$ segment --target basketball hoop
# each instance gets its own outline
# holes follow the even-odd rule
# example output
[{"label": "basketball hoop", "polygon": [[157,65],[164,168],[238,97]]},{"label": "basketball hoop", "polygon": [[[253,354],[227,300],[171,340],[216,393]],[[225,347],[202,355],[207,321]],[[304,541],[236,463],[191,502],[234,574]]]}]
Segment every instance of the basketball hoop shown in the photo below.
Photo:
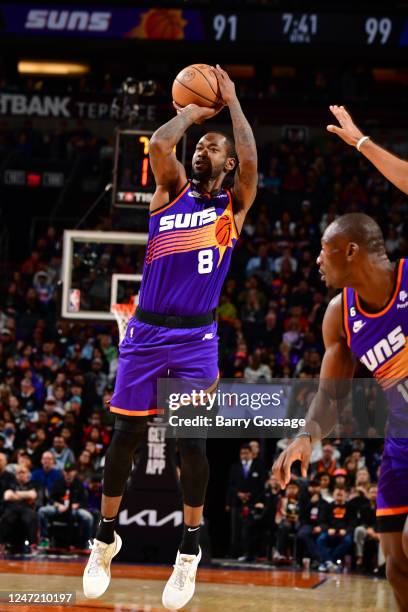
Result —
[{"label": "basketball hoop", "polygon": [[134,296],[129,303],[122,303],[112,304],[111,311],[114,315],[118,325],[119,333],[119,342],[121,342],[125,336],[128,323],[130,319],[133,315],[135,311],[136,305],[136,300]]}]

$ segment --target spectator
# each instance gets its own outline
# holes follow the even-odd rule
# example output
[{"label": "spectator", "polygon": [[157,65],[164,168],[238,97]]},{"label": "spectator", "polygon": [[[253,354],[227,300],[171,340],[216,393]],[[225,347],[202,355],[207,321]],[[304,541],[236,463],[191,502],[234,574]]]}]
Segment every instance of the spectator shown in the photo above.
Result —
[{"label": "spectator", "polygon": [[16,459],[16,463],[9,463],[5,469],[11,472],[14,476],[18,467],[26,467],[31,473],[32,463],[30,456],[28,452],[25,448],[21,448],[16,451],[15,455]]},{"label": "spectator", "polygon": [[281,274],[282,270],[285,265],[288,265],[290,270],[293,272],[296,272],[298,265],[297,260],[292,256],[291,249],[287,248],[283,250],[283,254],[275,260],[275,271],[277,274]]},{"label": "spectator", "polygon": [[77,520],[82,531],[82,538],[85,543],[91,537],[93,525],[93,517],[86,508],[87,502],[87,496],[83,485],[77,477],[76,465],[68,463],[63,470],[63,479],[58,479],[54,481],[50,494],[50,504],[44,506],[39,509],[40,530],[41,538],[40,545],[45,547],[49,545],[49,526],[51,521],[57,516],[64,515],[67,521],[73,520]]},{"label": "spectator", "polygon": [[251,560],[255,557],[257,553],[262,557],[266,557],[268,560],[272,560],[272,554],[275,543],[277,525],[275,519],[281,492],[280,486],[277,481],[273,476],[269,476],[264,488],[253,500],[251,511],[250,538],[250,544],[249,559]]},{"label": "spectator", "polygon": [[53,294],[53,286],[50,279],[49,275],[46,271],[40,270],[35,275],[33,279],[33,286],[37,293],[40,302],[47,304],[52,298]]},{"label": "spectator", "polygon": [[352,456],[350,456],[345,460],[344,465],[344,469],[346,470],[347,474],[347,480],[350,486],[354,486],[356,474],[358,466],[358,463],[356,458]]},{"label": "spectator", "polygon": [[262,364],[258,355],[254,353],[249,359],[249,365],[245,368],[244,372],[245,378],[245,382],[250,383],[266,382],[270,382],[272,378],[270,367],[266,364]]},{"label": "spectator", "polygon": [[87,398],[87,402],[93,409],[99,406],[104,390],[108,383],[108,376],[103,371],[103,362],[101,358],[97,357],[92,360],[91,365],[91,371],[85,375],[85,385],[84,394]]},{"label": "spectator", "polygon": [[50,492],[55,481],[63,478],[60,470],[55,467],[55,457],[51,451],[47,451],[42,453],[41,462],[41,467],[32,471],[32,481],[37,485],[41,486],[44,492],[46,502],[49,500]]},{"label": "spectator", "polygon": [[376,507],[377,487],[374,485],[369,487],[368,492],[368,497],[363,499],[367,502],[361,505],[359,514],[356,518],[357,525],[354,530],[354,538],[356,558],[356,565],[357,569],[362,569],[364,560],[364,551],[365,545],[369,543],[374,545],[374,556],[376,560],[373,565],[373,569],[377,569],[379,565],[382,565],[384,561],[381,562],[379,539],[379,535],[375,529],[376,523]]},{"label": "spectator", "polygon": [[356,490],[367,494],[369,489],[370,489],[371,483],[370,475],[369,471],[366,467],[362,467],[357,470],[356,474],[355,485]]},{"label": "spectator", "polygon": [[95,530],[100,517],[100,512],[102,496],[102,476],[93,474],[90,479],[84,482],[84,486],[87,493],[87,509],[93,517],[94,521],[93,531]]},{"label": "spectator", "polygon": [[243,444],[240,449],[240,460],[232,465],[230,471],[226,497],[226,511],[230,513],[231,539],[231,552],[233,556],[243,560],[249,556],[249,539],[250,505],[251,501],[257,497],[261,491],[263,480],[256,461],[253,460],[251,449],[247,444]]},{"label": "spectator", "polygon": [[30,378],[23,378],[21,382],[20,389],[20,396],[19,398],[22,409],[26,411],[28,416],[29,420],[34,421],[38,420],[38,412],[40,405],[36,395],[35,389]]},{"label": "spectator", "polygon": [[6,469],[7,463],[8,462],[6,453],[0,452],[0,516],[3,510],[3,506],[4,492],[9,489],[15,484],[16,480],[14,474]]},{"label": "spectator", "polygon": [[77,469],[78,473],[77,474],[78,478],[81,482],[90,481],[93,474],[92,461],[92,456],[89,450],[83,450],[80,455],[78,459]]},{"label": "spectator", "polygon": [[31,475],[28,469],[22,466],[18,466],[16,470],[16,479],[14,483],[11,483],[9,488],[4,491],[2,501],[4,505],[4,511],[0,520],[0,544],[4,545],[12,543],[12,541],[18,541],[25,552],[29,552],[31,544],[36,543],[37,517],[34,508],[37,497],[37,492],[35,484],[30,479]]},{"label": "spectator", "polygon": [[333,475],[334,479],[334,488],[339,488],[346,489],[347,487],[347,471],[342,468],[338,468],[334,471]]},{"label": "spectator", "polygon": [[55,461],[55,465],[58,470],[63,470],[65,465],[68,463],[73,463],[75,460],[74,454],[72,450],[68,448],[64,439],[62,436],[56,435],[53,440],[53,445],[50,450],[54,457]]},{"label": "spectator", "polygon": [[334,570],[338,568],[343,558],[351,549],[353,541],[353,533],[354,527],[352,514],[346,503],[346,490],[337,488],[333,492],[334,500],[327,508],[327,514],[324,522],[327,527],[320,535],[317,540],[319,550],[322,563],[319,567],[319,571],[325,572]]},{"label": "spectator", "polygon": [[318,474],[322,472],[329,474],[331,476],[333,476],[335,471],[337,467],[337,463],[334,457],[334,450],[332,444],[324,444],[323,449],[322,458],[317,462],[315,470]]},{"label": "spectator", "polygon": [[300,487],[298,481],[292,481],[287,485],[284,497],[282,497],[278,506],[276,517],[276,522],[278,526],[277,535],[277,553],[274,558],[277,561],[285,560],[290,556],[288,553],[290,549],[290,536],[296,536],[299,519],[299,499]]},{"label": "spectator", "polygon": [[319,549],[317,545],[317,539],[321,533],[325,530],[325,523],[327,512],[328,502],[325,501],[321,495],[321,488],[320,481],[316,479],[309,482],[307,493],[301,496],[299,506],[299,523],[300,525],[297,536],[299,544],[303,552],[303,556],[311,559],[312,563],[312,567],[317,567],[320,563],[320,556]]},{"label": "spectator", "polygon": [[246,273],[248,277],[254,275],[259,277],[263,281],[267,283],[271,280],[274,269],[274,262],[272,258],[268,256],[268,248],[266,244],[260,244],[258,248],[257,256],[252,257],[248,262],[246,269]]},{"label": "spectator", "polygon": [[259,441],[254,439],[249,441],[248,445],[250,448],[252,455],[252,459],[255,460],[261,460],[260,453],[261,449]]}]

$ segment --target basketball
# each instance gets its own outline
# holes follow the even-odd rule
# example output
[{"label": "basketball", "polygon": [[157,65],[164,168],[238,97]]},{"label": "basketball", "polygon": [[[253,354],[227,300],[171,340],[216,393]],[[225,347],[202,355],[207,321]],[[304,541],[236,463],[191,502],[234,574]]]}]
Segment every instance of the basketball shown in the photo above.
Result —
[{"label": "basketball", "polygon": [[231,218],[227,215],[223,214],[219,219],[216,226],[215,233],[218,244],[222,246],[225,246],[229,244],[232,228]]},{"label": "basketball", "polygon": [[206,64],[193,64],[182,69],[174,80],[172,88],[172,98],[178,105],[183,107],[193,103],[201,106],[212,107],[216,107],[222,102],[217,79],[213,67]]}]

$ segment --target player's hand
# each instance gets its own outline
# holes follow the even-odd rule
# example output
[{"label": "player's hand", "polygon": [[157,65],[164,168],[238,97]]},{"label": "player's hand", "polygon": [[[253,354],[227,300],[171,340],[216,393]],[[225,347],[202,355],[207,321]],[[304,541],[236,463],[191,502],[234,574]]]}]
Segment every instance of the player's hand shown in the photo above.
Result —
[{"label": "player's hand", "polygon": [[329,108],[338,121],[341,126],[331,124],[326,127],[328,131],[337,135],[349,145],[355,146],[364,135],[358,127],[354,123],[350,115],[344,106],[331,105]]},{"label": "player's hand", "polygon": [[235,85],[231,79],[226,71],[221,68],[218,63],[214,71],[217,78],[220,90],[221,95],[223,102],[227,105],[229,104],[237,98],[236,92]]},{"label": "player's hand", "polygon": [[328,529],[328,535],[331,536],[335,536],[336,532],[336,530],[332,528]]},{"label": "player's hand", "polygon": [[204,107],[194,104],[190,104],[184,107],[179,105],[173,101],[173,106],[177,112],[177,114],[182,114],[184,113],[192,117],[194,123],[199,124],[203,123],[206,120],[210,119],[214,117],[222,110],[223,106],[213,107]]},{"label": "player's hand", "polygon": [[291,474],[291,465],[297,460],[301,460],[301,472],[303,477],[306,478],[312,450],[312,446],[309,438],[305,437],[300,437],[292,441],[286,449],[281,454],[275,462],[272,468],[273,475],[277,480],[282,488],[286,487],[290,480]]}]

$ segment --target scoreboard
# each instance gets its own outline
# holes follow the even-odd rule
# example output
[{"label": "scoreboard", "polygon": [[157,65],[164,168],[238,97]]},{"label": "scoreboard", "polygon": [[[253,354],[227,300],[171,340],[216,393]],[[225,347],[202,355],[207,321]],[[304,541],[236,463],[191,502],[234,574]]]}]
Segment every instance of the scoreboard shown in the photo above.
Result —
[{"label": "scoreboard", "polygon": [[388,48],[400,49],[408,46],[408,16],[406,12],[393,13],[388,11],[385,2],[383,12],[354,12],[274,11],[267,8],[234,7],[232,2],[229,7],[212,8],[216,3],[203,8],[167,7],[143,6],[121,6],[114,3],[101,6],[93,6],[85,2],[82,6],[78,4],[61,6],[51,3],[39,7],[21,3],[0,4],[0,27],[3,39],[20,35],[32,37],[65,37],[95,39],[99,38],[122,39],[128,41],[172,41],[176,44],[195,43],[242,45],[306,46],[352,48]]},{"label": "scoreboard", "polygon": [[[147,208],[155,190],[155,183],[149,160],[149,145],[153,131],[147,131],[128,128],[117,128],[115,142],[114,167],[112,197],[112,205],[121,208]],[[186,139],[185,135],[178,145],[180,162],[185,163]]]},{"label": "scoreboard", "polygon": [[253,43],[283,45],[353,46],[357,47],[368,46],[389,46],[398,47],[408,45],[408,18],[387,15],[359,14],[327,14],[307,12],[290,12],[276,13],[251,11],[244,13],[231,12],[214,14],[206,24],[205,30],[207,38],[215,41],[237,43]]}]

